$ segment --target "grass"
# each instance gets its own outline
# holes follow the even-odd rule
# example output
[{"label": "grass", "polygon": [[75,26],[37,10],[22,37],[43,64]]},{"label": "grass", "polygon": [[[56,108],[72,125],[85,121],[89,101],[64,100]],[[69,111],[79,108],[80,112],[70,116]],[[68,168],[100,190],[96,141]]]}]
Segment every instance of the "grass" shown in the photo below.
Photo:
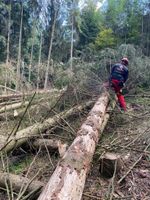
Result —
[{"label": "grass", "polygon": [[30,156],[26,156],[25,159],[19,161],[11,165],[10,165],[9,169],[11,173],[19,174],[23,172],[31,163],[32,161],[32,157]]}]

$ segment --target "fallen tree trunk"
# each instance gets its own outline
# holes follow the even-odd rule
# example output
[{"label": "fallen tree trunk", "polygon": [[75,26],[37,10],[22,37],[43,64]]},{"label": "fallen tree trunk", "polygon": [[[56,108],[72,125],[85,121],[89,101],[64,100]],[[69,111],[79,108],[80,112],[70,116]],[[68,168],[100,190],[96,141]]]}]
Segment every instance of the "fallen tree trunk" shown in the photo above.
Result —
[{"label": "fallen tree trunk", "polygon": [[15,99],[20,97],[31,96],[36,92],[36,95],[37,94],[45,94],[49,93],[50,94],[54,92],[60,92],[60,93],[66,90],[61,89],[63,90],[52,89],[50,90],[42,90],[36,91],[38,92],[35,91],[22,93],[12,94],[4,95],[0,95],[0,102],[3,102],[11,99]]},{"label": "fallen tree trunk", "polygon": [[23,100],[19,99],[17,100],[5,102],[0,103],[0,107],[6,106],[11,104],[18,103],[22,101]]},{"label": "fallen tree trunk", "polygon": [[24,194],[30,193],[30,192],[34,191],[36,192],[41,190],[44,185],[43,183],[39,181],[35,181],[28,179],[28,178],[17,175],[4,172],[0,172],[0,187],[2,188],[6,188],[6,182],[9,186],[11,183],[12,187],[13,191],[14,191],[18,193],[20,191],[21,187],[25,188]]},{"label": "fallen tree trunk", "polygon": [[97,101],[92,109],[89,114],[86,121],[82,125],[80,129],[77,134],[78,135],[73,142],[65,154],[55,170],[48,183],[38,199],[39,200],[50,200],[54,199],[59,200],[80,200],[82,196],[83,191],[87,173],[89,169],[92,158],[95,150],[96,144],[99,138],[99,131],[102,125],[109,99],[109,94],[105,91]]},{"label": "fallen tree trunk", "polygon": [[33,143],[33,147],[36,148],[41,148],[42,150],[44,149],[48,149],[50,151],[58,151],[60,155],[60,157],[62,157],[66,151],[66,149],[68,145],[66,143],[62,143],[60,140],[52,139],[36,139]]},{"label": "fallen tree trunk", "polygon": [[0,85],[0,88],[3,88],[12,92],[19,93],[19,91],[13,89],[5,86],[4,85]]},{"label": "fallen tree trunk", "polygon": [[25,102],[16,103],[9,105],[7,105],[1,108],[0,109],[0,113],[5,113],[3,112],[8,111],[13,110],[18,108],[23,107],[29,104],[29,102],[27,101]]},{"label": "fallen tree trunk", "polygon": [[[49,97],[45,99],[45,98],[40,99],[36,100],[33,101],[32,104],[28,110],[30,114],[30,112],[36,112],[34,111],[38,108],[39,111],[42,110],[43,107],[47,107],[47,110],[51,108],[56,101],[56,99],[57,99],[61,98],[62,94],[60,93],[61,94],[57,94]],[[25,108],[21,109],[19,109],[19,107],[17,108],[13,108],[14,112],[9,112],[5,113],[7,115],[4,115],[4,113],[0,113],[0,121],[3,121],[7,119],[5,118],[12,120],[10,119],[18,118],[22,116],[23,116],[24,112],[25,112]],[[6,111],[10,111],[12,110],[8,110]],[[7,102],[2,102],[5,103]],[[12,105],[14,105],[13,103]]]},{"label": "fallen tree trunk", "polygon": [[79,112],[80,112],[88,107],[90,107],[93,103],[91,100],[83,105],[76,106],[66,111],[60,113],[56,115],[52,118],[50,118],[46,120],[42,123],[37,123],[32,126],[26,128],[15,133],[15,136],[10,137],[8,141],[6,139],[4,143],[3,139],[1,142],[0,140],[0,150],[2,150],[6,152],[8,152],[17,147],[21,145],[27,141],[28,139],[38,135],[43,132],[47,130],[48,129],[52,128],[62,121],[70,116],[75,114]]}]

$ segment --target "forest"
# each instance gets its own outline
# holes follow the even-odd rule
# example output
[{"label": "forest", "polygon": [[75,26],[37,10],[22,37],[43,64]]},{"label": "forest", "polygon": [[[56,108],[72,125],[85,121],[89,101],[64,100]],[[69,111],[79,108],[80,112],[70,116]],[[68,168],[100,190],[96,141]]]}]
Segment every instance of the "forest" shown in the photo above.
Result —
[{"label": "forest", "polygon": [[[0,157],[0,200],[82,200],[113,200],[117,199],[140,200],[150,200],[150,195],[150,129],[149,124],[150,106],[150,0],[0,0]],[[115,93],[111,87],[105,87],[110,77],[111,70],[115,63],[120,63],[123,57],[128,58],[128,64],[129,76],[121,92],[127,104],[127,111],[123,112],[120,108]]]}]

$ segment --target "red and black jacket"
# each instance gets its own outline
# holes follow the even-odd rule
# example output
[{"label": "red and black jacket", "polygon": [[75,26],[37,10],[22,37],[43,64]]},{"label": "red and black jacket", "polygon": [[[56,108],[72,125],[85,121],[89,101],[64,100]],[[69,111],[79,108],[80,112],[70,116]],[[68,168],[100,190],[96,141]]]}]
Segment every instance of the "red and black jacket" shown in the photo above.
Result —
[{"label": "red and black jacket", "polygon": [[128,78],[128,68],[124,65],[120,63],[116,63],[115,66],[114,64],[111,70],[110,81],[113,79],[120,81],[124,83],[125,83]]}]

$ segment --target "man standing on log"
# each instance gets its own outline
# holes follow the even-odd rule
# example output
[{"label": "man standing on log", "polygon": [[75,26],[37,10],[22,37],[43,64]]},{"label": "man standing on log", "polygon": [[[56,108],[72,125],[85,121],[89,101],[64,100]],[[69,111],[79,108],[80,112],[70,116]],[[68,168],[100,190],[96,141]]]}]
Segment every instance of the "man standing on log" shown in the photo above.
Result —
[{"label": "man standing on log", "polygon": [[115,92],[118,99],[118,102],[120,106],[121,110],[127,111],[126,110],[126,103],[124,97],[122,93],[122,88],[124,87],[126,80],[127,82],[128,76],[128,65],[129,63],[128,58],[124,57],[124,59],[123,57],[120,63],[117,63],[112,66],[110,77],[109,80],[110,85],[113,89]]}]

